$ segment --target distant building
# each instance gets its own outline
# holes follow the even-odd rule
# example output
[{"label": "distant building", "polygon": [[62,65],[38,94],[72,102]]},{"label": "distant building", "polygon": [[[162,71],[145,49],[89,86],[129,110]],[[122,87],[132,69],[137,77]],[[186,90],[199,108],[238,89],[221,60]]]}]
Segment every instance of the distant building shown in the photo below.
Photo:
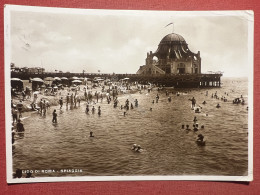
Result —
[{"label": "distant building", "polygon": [[43,74],[45,71],[45,69],[40,67],[34,67],[30,68],[26,67],[19,68],[21,67],[16,67],[14,63],[11,63],[11,71],[14,72],[19,72],[28,73],[39,74]]},{"label": "distant building", "polygon": [[41,74],[45,72],[45,69],[40,67],[34,67],[32,68],[28,68],[28,73]]},{"label": "distant building", "polygon": [[176,74],[201,74],[201,63],[200,50],[197,54],[190,51],[186,42],[182,36],[174,33],[172,33],[167,35],[163,38],[159,44],[157,51],[155,52],[150,51],[147,55],[146,61],[145,65],[141,66],[137,72],[137,74],[148,75],[153,75]]}]

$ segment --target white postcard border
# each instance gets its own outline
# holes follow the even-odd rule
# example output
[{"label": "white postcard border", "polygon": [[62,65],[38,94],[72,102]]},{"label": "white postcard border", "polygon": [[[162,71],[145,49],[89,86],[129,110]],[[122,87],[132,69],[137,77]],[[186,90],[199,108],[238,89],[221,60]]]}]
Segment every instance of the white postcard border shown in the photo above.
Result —
[{"label": "white postcard border", "polygon": [[[47,182],[78,181],[125,181],[158,180],[186,180],[231,181],[253,181],[253,87],[254,89],[253,80],[253,72],[254,36],[254,14],[252,10],[238,11],[156,11],[124,10],[103,10],[89,9],[67,8],[39,7],[14,5],[5,5],[4,12],[4,25],[5,69],[5,118],[6,140],[6,163],[7,183],[24,183]],[[39,12],[47,12],[73,14],[96,15],[96,14],[103,15],[121,15],[136,16],[146,14],[150,14],[154,16],[163,14],[169,14],[182,17],[185,16],[239,16],[245,18],[248,22],[248,49],[249,53],[248,60],[249,69],[248,82],[248,103],[249,107],[248,116],[248,176],[213,176],[203,175],[195,176],[191,175],[171,176],[157,176],[153,175],[149,176],[76,176],[70,177],[66,176],[62,177],[50,177],[28,178],[13,179],[12,174],[12,166],[13,162],[12,157],[11,130],[11,98],[10,75],[10,59],[11,54],[10,19],[10,11]]]}]

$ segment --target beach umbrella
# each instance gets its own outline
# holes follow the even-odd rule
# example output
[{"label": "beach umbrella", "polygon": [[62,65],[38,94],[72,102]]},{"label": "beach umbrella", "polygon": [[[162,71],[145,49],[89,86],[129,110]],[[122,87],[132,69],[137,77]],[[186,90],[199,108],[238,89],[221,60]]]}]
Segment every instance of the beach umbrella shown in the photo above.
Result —
[{"label": "beach umbrella", "polygon": [[61,77],[61,80],[67,80],[69,79],[65,77]]},{"label": "beach umbrella", "polygon": [[72,83],[82,83],[82,81],[78,80],[73,80]]},{"label": "beach umbrella", "polygon": [[69,79],[74,80],[79,80],[79,78],[77,77],[72,77]]},{"label": "beach umbrella", "polygon": [[55,80],[61,81],[61,78],[57,77],[54,77],[54,81]]},{"label": "beach umbrella", "polygon": [[125,78],[122,80],[129,80],[129,78]]},{"label": "beach umbrella", "polygon": [[58,87],[56,86],[54,86],[53,89],[58,89]]},{"label": "beach umbrella", "polygon": [[22,82],[22,80],[18,78],[11,78],[11,82],[12,81]]},{"label": "beach umbrella", "polygon": [[55,79],[51,77],[47,77],[43,80],[48,81],[53,81]]},{"label": "beach umbrella", "polygon": [[32,93],[34,94],[32,95],[39,94],[39,91],[36,91]]},{"label": "beach umbrella", "polygon": [[34,82],[39,82],[43,83],[44,81],[42,79],[38,78],[34,78],[30,80]]}]

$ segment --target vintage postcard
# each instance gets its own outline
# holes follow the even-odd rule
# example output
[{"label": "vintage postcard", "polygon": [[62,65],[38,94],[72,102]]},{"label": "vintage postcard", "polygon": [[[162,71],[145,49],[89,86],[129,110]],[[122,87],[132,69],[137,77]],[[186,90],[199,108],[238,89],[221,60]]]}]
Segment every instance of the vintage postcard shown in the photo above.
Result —
[{"label": "vintage postcard", "polygon": [[254,15],[253,11],[145,11],[123,10],[93,10],[6,5],[4,9],[5,45],[5,97],[7,176],[7,183],[51,182],[58,181],[98,181],[147,180],[209,180],[232,181],[253,181],[253,37]]}]

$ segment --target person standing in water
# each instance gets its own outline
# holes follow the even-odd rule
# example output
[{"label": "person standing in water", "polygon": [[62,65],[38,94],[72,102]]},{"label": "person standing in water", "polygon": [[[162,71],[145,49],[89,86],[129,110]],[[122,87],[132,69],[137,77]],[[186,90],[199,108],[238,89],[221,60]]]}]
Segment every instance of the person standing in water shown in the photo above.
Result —
[{"label": "person standing in water", "polygon": [[194,97],[191,99],[192,104],[192,108],[194,108],[196,105],[196,101]]},{"label": "person standing in water", "polygon": [[59,99],[60,109],[62,109],[63,103],[63,98],[62,97]]},{"label": "person standing in water", "polygon": [[99,105],[98,110],[98,114],[100,117],[101,113],[101,107]]},{"label": "person standing in water", "polygon": [[17,128],[17,132],[24,132],[24,128],[23,124],[22,124],[20,119],[18,119]]},{"label": "person standing in water", "polygon": [[86,108],[86,112],[88,115],[89,111],[89,105],[87,103]]},{"label": "person standing in water", "polygon": [[138,101],[139,100],[135,99],[135,106],[138,107]]},{"label": "person standing in water", "polygon": [[43,117],[44,116],[46,116],[46,111],[47,107],[45,99],[42,104]]},{"label": "person standing in water", "polygon": [[69,104],[70,97],[69,92],[66,97],[66,108],[68,108],[68,104]]},{"label": "person standing in water", "polygon": [[93,115],[95,111],[95,107],[93,105],[92,109],[92,113]]},{"label": "person standing in water", "polygon": [[53,117],[52,121],[53,123],[57,123],[57,116],[56,109],[54,109],[53,113]]}]

